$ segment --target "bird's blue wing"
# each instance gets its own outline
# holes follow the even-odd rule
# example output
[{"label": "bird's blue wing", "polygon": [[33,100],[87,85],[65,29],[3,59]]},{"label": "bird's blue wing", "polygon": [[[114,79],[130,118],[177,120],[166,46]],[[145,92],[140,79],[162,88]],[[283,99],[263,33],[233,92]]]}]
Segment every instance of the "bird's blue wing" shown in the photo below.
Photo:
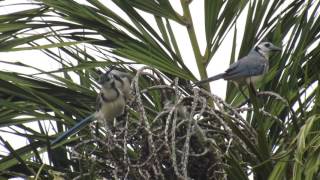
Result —
[{"label": "bird's blue wing", "polygon": [[256,56],[244,56],[246,57],[242,58],[236,62],[231,65],[230,66],[226,71],[224,77],[224,79],[231,80],[235,79],[244,78],[252,76],[260,75],[264,74],[268,66],[268,61],[262,57]]},{"label": "bird's blue wing", "polygon": [[51,145],[54,145],[60,142],[70,136],[79,131],[88,124],[94,119],[94,114],[91,114],[91,115],[82,120],[67,131],[65,132],[61,135],[51,142]]}]

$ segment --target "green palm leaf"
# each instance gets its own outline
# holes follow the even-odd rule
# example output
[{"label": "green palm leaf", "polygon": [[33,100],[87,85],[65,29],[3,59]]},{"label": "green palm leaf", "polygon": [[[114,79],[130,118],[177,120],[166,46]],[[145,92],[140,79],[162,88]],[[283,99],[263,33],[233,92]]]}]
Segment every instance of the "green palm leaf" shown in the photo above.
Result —
[{"label": "green palm leaf", "polygon": [[[320,20],[319,15],[320,1],[278,1],[244,0],[238,1],[206,0],[202,2],[180,0],[183,13],[179,14],[172,1],[164,0],[114,0],[106,2],[95,0],[78,1],[74,0],[43,0],[25,1],[14,5],[9,0],[0,2],[0,9],[23,6],[21,10],[0,14],[0,21],[0,84],[0,133],[24,139],[28,144],[18,148],[13,147],[14,140],[0,138],[1,147],[9,153],[0,155],[0,179],[15,177],[46,179],[61,176],[67,179],[75,178],[142,179],[158,178],[163,179],[247,179],[251,176],[255,179],[314,179],[319,177],[319,130],[318,121],[320,92],[318,87],[320,50],[319,41]],[[210,92],[192,87],[198,73],[201,79],[207,78],[208,65],[222,60],[229,64],[246,55],[257,42],[266,40],[283,47],[282,53],[271,56],[269,73],[256,87],[260,89],[257,97],[248,89],[252,104],[247,107],[235,108],[245,101],[236,86],[228,83],[225,101],[213,95],[220,89],[216,86]],[[111,134],[98,124],[87,128],[51,147],[50,142],[66,130],[95,111],[95,98],[99,87],[96,82],[100,73],[111,67],[130,73],[133,77],[134,98],[128,105],[125,116],[119,118]],[[192,14],[193,3],[204,3],[204,22],[205,50],[201,51],[196,27],[201,19]],[[22,53],[28,51],[46,54],[47,60],[24,56],[18,61],[5,55]],[[221,45],[230,40],[230,59],[216,57]],[[176,25],[186,28],[185,41],[178,42]],[[51,70],[41,70],[36,61],[47,61],[49,65],[59,65]],[[184,45],[190,42],[194,56],[186,59]],[[189,61],[194,61],[197,67],[188,67]],[[47,158],[43,158],[43,153],[48,153]],[[204,88],[210,90],[208,83]],[[27,69],[23,73],[18,69]],[[214,69],[218,73],[224,70]]]}]

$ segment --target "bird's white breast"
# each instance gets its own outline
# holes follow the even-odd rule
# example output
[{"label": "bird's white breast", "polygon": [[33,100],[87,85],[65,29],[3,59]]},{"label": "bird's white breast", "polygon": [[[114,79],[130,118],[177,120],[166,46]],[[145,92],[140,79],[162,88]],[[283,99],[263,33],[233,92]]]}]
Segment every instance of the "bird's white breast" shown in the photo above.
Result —
[{"label": "bird's white breast", "polygon": [[102,105],[100,109],[97,113],[96,115],[97,119],[108,121],[113,121],[114,118],[119,116],[123,114],[125,107],[125,101],[123,96],[121,94],[116,100],[105,103],[102,103]]}]

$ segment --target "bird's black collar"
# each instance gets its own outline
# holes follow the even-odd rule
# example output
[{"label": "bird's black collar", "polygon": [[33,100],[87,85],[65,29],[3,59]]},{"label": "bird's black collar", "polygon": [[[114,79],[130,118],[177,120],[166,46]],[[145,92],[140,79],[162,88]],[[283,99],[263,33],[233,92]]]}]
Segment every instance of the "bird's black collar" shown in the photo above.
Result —
[{"label": "bird's black collar", "polygon": [[263,53],[259,52],[261,51],[261,47],[260,49],[257,45],[254,49],[254,51],[255,51],[260,55],[263,57],[265,57]]},{"label": "bird's black collar", "polygon": [[[100,96],[103,102],[107,103],[108,102],[114,101],[115,100],[107,99],[109,98],[105,97],[103,91],[102,93],[101,91]],[[120,95],[120,93],[118,89],[115,89],[117,94],[116,97],[118,98]]]},{"label": "bird's black collar", "polygon": [[120,82],[122,84],[124,84],[123,80],[118,76],[116,75],[114,75],[114,78]]}]

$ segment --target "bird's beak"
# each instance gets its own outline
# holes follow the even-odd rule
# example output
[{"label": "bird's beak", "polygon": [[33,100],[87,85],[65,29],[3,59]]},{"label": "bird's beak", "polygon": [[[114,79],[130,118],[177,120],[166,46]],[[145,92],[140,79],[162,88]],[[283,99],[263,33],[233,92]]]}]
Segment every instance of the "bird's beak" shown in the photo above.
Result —
[{"label": "bird's beak", "polygon": [[271,48],[272,51],[282,51],[282,48],[278,47],[273,45]]}]

